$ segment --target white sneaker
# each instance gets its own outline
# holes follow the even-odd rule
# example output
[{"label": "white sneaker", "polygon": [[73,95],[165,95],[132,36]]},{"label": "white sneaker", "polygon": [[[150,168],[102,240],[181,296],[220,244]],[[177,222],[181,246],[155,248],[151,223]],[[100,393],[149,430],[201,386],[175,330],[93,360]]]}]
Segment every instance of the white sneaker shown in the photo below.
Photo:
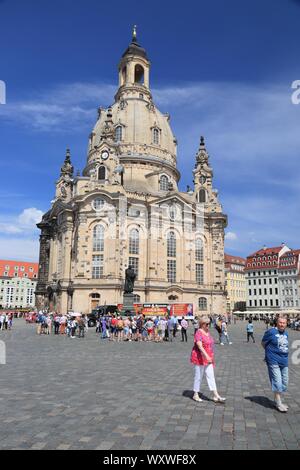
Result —
[{"label": "white sneaker", "polygon": [[275,402],[276,407],[278,411],[285,413],[287,412],[287,407],[281,403],[277,403]]},{"label": "white sneaker", "polygon": [[229,345],[232,345],[232,342],[229,342]]},{"label": "white sneaker", "polygon": [[193,396],[193,400],[198,402],[202,402],[204,400],[202,400],[197,392],[195,392]]},{"label": "white sneaker", "polygon": [[224,345],[224,343],[220,343],[220,345]]}]

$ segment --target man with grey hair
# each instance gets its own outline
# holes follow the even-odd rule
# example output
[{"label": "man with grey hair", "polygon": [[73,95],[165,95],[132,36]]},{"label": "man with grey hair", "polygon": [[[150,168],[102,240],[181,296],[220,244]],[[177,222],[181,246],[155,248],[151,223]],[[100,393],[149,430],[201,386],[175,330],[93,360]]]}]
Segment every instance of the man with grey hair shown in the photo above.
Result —
[{"label": "man with grey hair", "polygon": [[287,319],[283,316],[278,316],[276,326],[266,331],[262,340],[262,345],[265,350],[265,359],[268,369],[269,376],[273,392],[274,392],[275,405],[278,411],[287,413],[288,407],[282,403],[282,394],[287,390],[288,382],[288,334],[286,330],[287,324]]}]

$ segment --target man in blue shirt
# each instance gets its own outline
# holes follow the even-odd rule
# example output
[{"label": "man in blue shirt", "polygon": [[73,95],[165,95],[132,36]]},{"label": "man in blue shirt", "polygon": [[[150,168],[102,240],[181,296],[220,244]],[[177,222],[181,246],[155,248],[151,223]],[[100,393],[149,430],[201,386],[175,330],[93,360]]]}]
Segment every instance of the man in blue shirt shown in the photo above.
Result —
[{"label": "man in blue shirt", "polygon": [[265,350],[265,359],[268,369],[269,376],[273,392],[274,392],[275,405],[279,412],[287,412],[288,407],[282,403],[281,394],[287,390],[288,382],[288,333],[286,332],[287,320],[284,316],[278,316],[276,326],[266,331],[262,340],[262,345]]},{"label": "man in blue shirt", "polygon": [[250,318],[247,325],[247,342],[249,342],[249,338],[251,337],[253,341],[253,343],[255,343],[254,334],[254,327],[252,322],[252,318]]}]

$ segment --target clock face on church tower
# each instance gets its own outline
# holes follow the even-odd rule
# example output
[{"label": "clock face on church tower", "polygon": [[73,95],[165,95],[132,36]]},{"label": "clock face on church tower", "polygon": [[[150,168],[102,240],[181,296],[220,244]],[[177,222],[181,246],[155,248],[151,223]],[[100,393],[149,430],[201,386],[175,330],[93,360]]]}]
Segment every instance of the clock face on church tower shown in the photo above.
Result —
[{"label": "clock face on church tower", "polygon": [[107,160],[109,156],[109,152],[107,150],[103,150],[101,154],[102,161],[103,160]]},{"label": "clock face on church tower", "polygon": [[200,179],[200,183],[203,184],[205,183],[206,179],[207,178],[203,175],[201,175],[199,181]]}]

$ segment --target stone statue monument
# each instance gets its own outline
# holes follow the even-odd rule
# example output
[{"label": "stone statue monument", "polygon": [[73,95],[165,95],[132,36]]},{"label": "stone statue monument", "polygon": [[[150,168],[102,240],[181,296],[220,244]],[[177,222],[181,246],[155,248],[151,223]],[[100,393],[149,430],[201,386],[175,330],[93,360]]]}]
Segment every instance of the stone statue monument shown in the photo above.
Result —
[{"label": "stone statue monument", "polygon": [[133,291],[134,284],[136,277],[136,275],[132,266],[128,266],[128,267],[125,272],[125,278],[124,293],[127,294],[132,293]]},{"label": "stone statue monument", "polygon": [[133,293],[134,283],[136,278],[136,274],[134,271],[133,267],[129,265],[125,272],[125,281],[124,288],[123,301],[123,305],[122,314],[125,315],[133,315],[134,313],[133,301],[134,297]]}]

